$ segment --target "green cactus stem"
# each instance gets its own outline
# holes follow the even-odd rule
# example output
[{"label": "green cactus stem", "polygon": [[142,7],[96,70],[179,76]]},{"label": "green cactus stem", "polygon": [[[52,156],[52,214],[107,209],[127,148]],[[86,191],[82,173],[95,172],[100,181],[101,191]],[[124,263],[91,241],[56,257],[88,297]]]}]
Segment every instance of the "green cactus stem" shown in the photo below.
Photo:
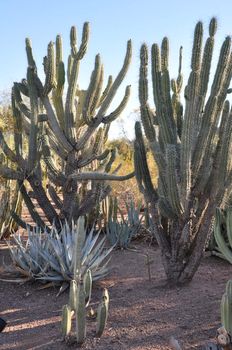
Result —
[{"label": "green cactus stem", "polygon": [[62,309],[62,325],[61,323],[62,331],[62,336],[63,338],[67,337],[70,333],[71,329],[71,307],[70,309],[69,305],[64,305]]},{"label": "green cactus stem", "polygon": [[103,292],[102,299],[102,301],[98,307],[97,316],[96,335],[97,337],[101,337],[105,328],[107,322],[109,305],[109,294],[107,289],[105,288]]}]

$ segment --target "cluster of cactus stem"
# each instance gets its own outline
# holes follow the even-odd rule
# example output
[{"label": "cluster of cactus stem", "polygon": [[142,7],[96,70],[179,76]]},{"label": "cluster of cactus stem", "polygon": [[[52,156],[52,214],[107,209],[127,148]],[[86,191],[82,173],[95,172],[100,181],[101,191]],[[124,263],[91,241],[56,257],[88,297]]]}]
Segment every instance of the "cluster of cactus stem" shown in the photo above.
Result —
[{"label": "cluster of cactus stem", "polygon": [[163,40],[160,48],[158,44],[153,44],[151,51],[153,96],[155,105],[155,114],[149,104],[148,97],[148,49],[146,44],[142,45],[140,55],[139,99],[140,103],[141,120],[146,138],[158,168],[158,185],[154,186],[147,162],[146,151],[140,122],[136,122],[135,128],[136,138],[134,145],[135,152],[134,157],[136,178],[140,190],[144,195],[152,216],[153,231],[161,248],[164,266],[167,276],[171,283],[184,283],[191,280],[200,262],[211,224],[212,219],[216,207],[224,204],[229,198],[232,188],[232,170],[230,158],[232,122],[232,111],[226,95],[231,92],[229,88],[232,74],[231,36],[227,36],[222,44],[215,73],[209,89],[210,73],[217,23],[216,19],[212,18],[209,27],[209,35],[204,45],[203,40],[203,22],[198,22],[195,28],[191,64],[191,71],[184,92],[185,104],[181,103],[181,93],[183,85],[182,66],[182,46],[179,55],[179,69],[177,79],[170,79],[169,70],[169,42],[166,36]]},{"label": "cluster of cactus stem", "polygon": [[217,208],[216,211],[214,226],[214,236],[215,242],[216,244],[211,248],[212,252],[212,254],[225,259],[232,264],[232,207],[228,207],[224,210],[219,209],[221,208]]},{"label": "cluster of cactus stem", "polygon": [[[70,334],[72,325],[72,317],[75,316],[76,324],[76,339],[78,344],[82,344],[85,340],[86,336],[86,309],[90,302],[92,290],[92,277],[91,270],[86,268],[82,269],[81,262],[81,254],[80,254],[85,238],[84,222],[83,218],[78,219],[79,231],[80,233],[77,237],[75,244],[75,250],[76,254],[74,258],[74,279],[70,282],[69,303],[63,306],[62,313],[62,336],[65,340]],[[100,338],[105,328],[108,316],[109,302],[109,294],[106,288],[103,290],[102,299],[97,309],[96,332],[96,336]]]},{"label": "cluster of cactus stem", "polygon": [[230,350],[232,346],[231,344],[232,330],[232,280],[229,280],[226,285],[226,290],[222,297],[221,302],[221,319],[222,327],[221,327],[216,331],[218,332],[217,339],[218,344],[224,349]]},{"label": "cluster of cactus stem", "polygon": [[[132,177],[133,173],[123,176],[116,175],[119,168],[111,170],[115,157],[115,149],[106,149],[105,145],[111,123],[120,115],[127,103],[130,93],[130,86],[126,87],[125,94],[121,102],[116,109],[107,114],[110,105],[128,69],[131,58],[131,41],[128,41],[126,54],[122,68],[115,79],[109,76],[108,82],[103,89],[104,75],[103,65],[99,53],[95,59],[95,64],[87,90],[81,90],[77,82],[80,64],[86,52],[89,38],[89,23],[84,23],[80,47],[77,47],[77,35],[75,26],[71,28],[70,39],[71,52],[69,56],[67,71],[65,72],[62,49],[62,41],[60,35],[57,36],[55,44],[50,41],[44,61],[45,83],[41,81],[37,73],[37,69],[32,50],[31,41],[26,38],[26,50],[28,63],[27,78],[18,83],[14,83],[12,90],[12,109],[16,127],[14,133],[14,145],[13,149],[8,145],[2,132],[0,132],[0,144],[5,155],[14,165],[14,168],[0,164],[0,177],[17,180],[24,200],[35,223],[42,228],[53,223],[58,227],[63,220],[70,222],[85,214],[106,197],[111,189],[109,180],[122,180]],[[34,197],[45,214],[46,220],[44,221],[37,211],[28,192],[33,192]],[[48,179],[47,188],[43,187],[43,164],[46,165]],[[14,212],[14,218],[24,228],[27,224]],[[66,97],[64,99],[65,82],[66,78],[68,83]],[[27,149],[23,151],[21,146],[25,140],[28,145]],[[55,156],[57,162],[53,161]]]}]

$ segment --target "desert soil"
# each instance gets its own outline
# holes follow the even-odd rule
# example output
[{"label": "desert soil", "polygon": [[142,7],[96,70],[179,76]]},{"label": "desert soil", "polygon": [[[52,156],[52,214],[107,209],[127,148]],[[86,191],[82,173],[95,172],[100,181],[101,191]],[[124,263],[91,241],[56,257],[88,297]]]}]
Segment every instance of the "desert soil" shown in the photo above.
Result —
[{"label": "desert soil", "polygon": [[[95,310],[101,295],[102,288],[107,287],[110,293],[110,308],[109,317],[106,329],[101,339],[94,338],[95,320],[88,319],[87,339],[82,348],[87,350],[132,350],[169,349],[169,338],[173,336],[178,339],[184,349],[199,349],[210,340],[214,341],[217,328],[220,326],[220,300],[225,288],[226,281],[231,277],[232,266],[222,260],[212,257],[205,257],[193,280],[188,286],[171,288],[166,286],[164,273],[158,248],[141,242],[136,244],[136,251],[114,251],[110,264],[111,271],[106,279],[95,284],[91,306]],[[62,341],[60,331],[61,311],[62,307],[68,300],[68,290],[58,297],[56,295],[58,290],[54,288],[39,290],[40,284],[33,282],[18,284],[0,281],[0,316],[7,320],[8,324],[4,331],[0,335],[0,350],[55,349],[74,349],[78,347],[74,344],[68,345]],[[152,280],[148,281],[148,273],[144,254],[148,254],[154,260],[151,266]],[[6,264],[9,260],[9,252],[3,242],[0,251],[0,262],[4,257]]]}]

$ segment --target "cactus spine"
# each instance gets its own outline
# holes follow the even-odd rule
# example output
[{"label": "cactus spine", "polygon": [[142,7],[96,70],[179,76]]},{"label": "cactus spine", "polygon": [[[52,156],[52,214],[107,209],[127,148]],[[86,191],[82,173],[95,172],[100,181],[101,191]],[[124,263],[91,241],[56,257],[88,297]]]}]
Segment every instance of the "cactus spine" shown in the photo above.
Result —
[{"label": "cactus spine", "polygon": [[[78,48],[76,28],[72,26],[70,36],[70,44],[71,50],[66,71],[64,67],[61,36],[57,36],[56,43],[50,42],[44,60],[45,83],[43,83],[38,76],[36,64],[34,59],[31,41],[26,38],[26,50],[28,63],[27,78],[18,83],[14,83],[12,90],[12,105],[14,117],[19,131],[14,134],[15,152],[8,146],[2,133],[0,133],[1,146],[6,156],[17,167],[0,167],[0,175],[7,179],[17,179],[23,184],[28,182],[39,205],[42,209],[46,218],[46,223],[41,219],[32,204],[25,187],[23,196],[36,224],[44,229],[51,224],[55,223],[57,230],[66,219],[70,225],[73,219],[76,222],[80,216],[85,215],[108,195],[111,189],[108,180],[122,180],[132,177],[133,173],[123,176],[118,176],[110,171],[116,154],[105,147],[110,125],[120,114],[127,103],[130,93],[130,86],[126,87],[125,94],[121,102],[115,110],[107,114],[109,107],[127,72],[131,58],[131,40],[128,41],[126,55],[121,69],[115,79],[110,76],[104,89],[104,71],[100,55],[96,55],[95,64],[87,90],[82,90],[78,84],[78,78],[81,62],[86,53],[89,39],[89,23],[84,23],[81,42]],[[42,165],[45,163],[47,169],[49,193],[48,194],[42,181]],[[28,143],[28,150],[23,156],[21,150],[24,137]],[[25,225],[15,212],[14,217],[21,224]],[[65,76],[67,72],[67,90],[65,86]],[[62,195],[57,197],[56,187]],[[53,200],[58,206],[58,210],[53,204]],[[65,89],[68,93],[64,96]]]},{"label": "cactus spine", "polygon": [[181,92],[183,84],[182,67],[182,61],[183,49],[180,47],[178,75],[176,79],[170,79],[169,72],[169,47],[168,38],[164,38],[160,48],[158,44],[153,44],[151,50],[153,95],[155,106],[155,115],[148,101],[148,49],[145,43],[141,46],[140,60],[139,93],[141,120],[145,135],[159,171],[158,186],[153,185],[146,156],[146,151],[141,126],[138,121],[135,126],[134,160],[137,183],[147,202],[152,218],[154,234],[161,248],[164,266],[169,282],[174,284],[185,283],[191,280],[199,265],[211,225],[210,224],[216,207],[226,202],[232,190],[232,169],[229,160],[229,152],[231,145],[232,119],[232,110],[229,103],[226,99],[232,76],[232,66],[231,37],[226,37],[222,45],[211,88],[209,88],[209,78],[214,46],[214,38],[217,26],[216,18],[212,18],[209,27],[209,35],[204,45],[203,40],[203,26],[201,22],[197,23],[194,34],[190,74],[184,92],[185,104],[181,103]]}]

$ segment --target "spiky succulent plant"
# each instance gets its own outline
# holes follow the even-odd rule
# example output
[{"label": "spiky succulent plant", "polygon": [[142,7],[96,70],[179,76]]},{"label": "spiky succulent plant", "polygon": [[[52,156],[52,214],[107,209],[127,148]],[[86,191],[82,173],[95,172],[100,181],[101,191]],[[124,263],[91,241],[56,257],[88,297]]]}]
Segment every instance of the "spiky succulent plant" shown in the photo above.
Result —
[{"label": "spiky succulent plant", "polygon": [[113,248],[106,249],[104,245],[106,237],[99,238],[100,231],[95,235],[93,228],[88,234],[85,232],[82,248],[79,250],[75,243],[80,233],[78,229],[78,225],[73,223],[71,226],[66,222],[59,233],[54,225],[49,234],[45,230],[44,234],[39,227],[31,231],[28,226],[27,231],[28,238],[25,240],[18,234],[13,234],[13,244],[8,243],[10,250],[12,259],[16,269],[30,278],[44,282],[50,282],[61,283],[65,281],[70,282],[74,277],[74,268],[76,254],[80,255],[80,265],[78,275],[84,275],[86,271],[91,270],[93,281],[104,277],[108,273],[107,265],[109,260],[107,258]]}]

